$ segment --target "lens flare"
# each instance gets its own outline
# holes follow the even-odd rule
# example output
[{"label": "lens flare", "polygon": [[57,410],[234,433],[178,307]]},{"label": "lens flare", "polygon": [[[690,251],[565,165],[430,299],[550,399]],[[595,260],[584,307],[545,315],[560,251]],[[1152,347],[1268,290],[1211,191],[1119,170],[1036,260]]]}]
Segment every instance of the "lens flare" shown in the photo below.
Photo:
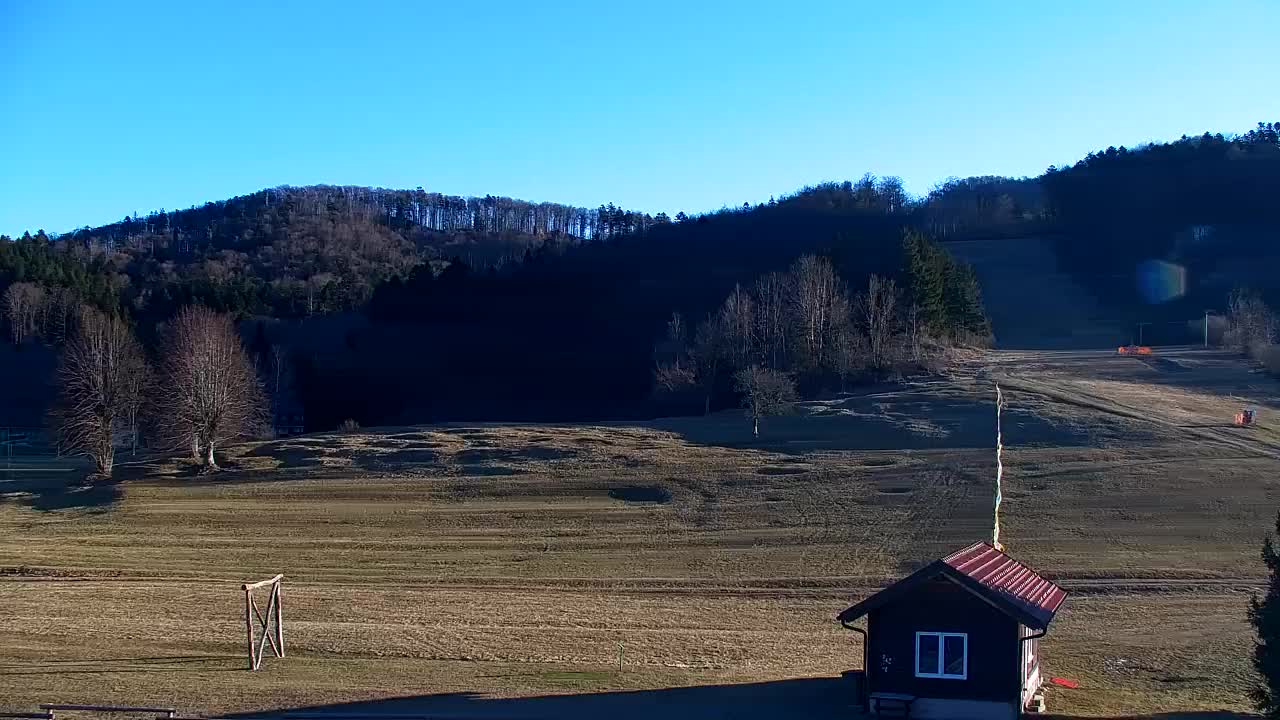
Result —
[{"label": "lens flare", "polygon": [[1168,302],[1184,296],[1187,290],[1187,275],[1186,268],[1178,264],[1162,260],[1147,260],[1138,265],[1136,275],[1137,291],[1144,301],[1150,304],[1156,304]]}]

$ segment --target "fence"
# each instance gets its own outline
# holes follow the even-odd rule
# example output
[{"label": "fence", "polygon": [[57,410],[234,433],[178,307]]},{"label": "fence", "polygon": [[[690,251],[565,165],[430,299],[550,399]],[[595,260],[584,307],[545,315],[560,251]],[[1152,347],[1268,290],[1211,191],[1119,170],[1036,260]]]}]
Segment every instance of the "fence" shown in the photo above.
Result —
[{"label": "fence", "polygon": [[[71,704],[41,704],[42,712],[0,712],[0,720],[57,720],[56,712],[121,713],[152,716],[156,720],[208,720],[202,715],[178,715],[175,708],[159,707]],[[390,714],[378,713],[374,715],[363,713],[350,714],[334,713],[311,713],[283,710],[279,711],[251,712],[238,715],[246,720],[366,720],[372,716],[380,720],[432,720],[439,716],[418,714]]]},{"label": "fence", "polygon": [[41,704],[40,708],[46,711],[45,715],[39,716],[51,720],[55,720],[55,712],[60,711],[70,711],[104,713],[125,713],[154,715],[159,719],[169,719],[176,718],[177,714],[175,708],[165,708],[130,706],[95,705],[73,704]]}]

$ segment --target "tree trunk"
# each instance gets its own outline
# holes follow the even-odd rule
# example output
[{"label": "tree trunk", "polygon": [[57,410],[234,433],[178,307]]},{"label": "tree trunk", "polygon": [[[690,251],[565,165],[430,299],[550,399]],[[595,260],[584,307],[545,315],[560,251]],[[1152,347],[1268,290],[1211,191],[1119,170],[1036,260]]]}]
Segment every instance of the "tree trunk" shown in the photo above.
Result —
[{"label": "tree trunk", "polygon": [[206,470],[217,470],[218,466],[216,463],[214,455],[214,444],[211,440],[208,444],[207,452],[204,465]]},{"label": "tree trunk", "polygon": [[756,439],[759,437],[759,417],[754,415],[753,420],[753,435]]},{"label": "tree trunk", "polygon": [[199,441],[199,436],[193,432],[191,439],[191,456],[193,460],[201,460],[201,451]]},{"label": "tree trunk", "polygon": [[709,415],[710,407],[711,395],[710,391],[704,396],[704,416]]},{"label": "tree trunk", "polygon": [[101,452],[99,456],[95,458],[95,464],[97,473],[104,477],[110,477],[113,471],[114,457],[114,448],[108,444],[105,450]]}]

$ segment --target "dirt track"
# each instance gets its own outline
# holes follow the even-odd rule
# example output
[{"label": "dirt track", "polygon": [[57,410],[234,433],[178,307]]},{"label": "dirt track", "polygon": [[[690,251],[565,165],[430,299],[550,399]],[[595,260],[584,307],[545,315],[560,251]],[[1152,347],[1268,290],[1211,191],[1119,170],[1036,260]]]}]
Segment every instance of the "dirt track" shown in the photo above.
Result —
[{"label": "dirt track", "polygon": [[1232,425],[1233,413],[1246,406],[1272,412],[1280,409],[1275,382],[1231,352],[1188,347],[1159,348],[1153,358],[1124,357],[1113,351],[1068,351],[1049,353],[997,353],[989,375],[1009,387],[1062,403],[1160,425],[1197,442],[1240,450],[1241,454],[1280,459],[1280,438],[1271,422],[1247,429]]}]

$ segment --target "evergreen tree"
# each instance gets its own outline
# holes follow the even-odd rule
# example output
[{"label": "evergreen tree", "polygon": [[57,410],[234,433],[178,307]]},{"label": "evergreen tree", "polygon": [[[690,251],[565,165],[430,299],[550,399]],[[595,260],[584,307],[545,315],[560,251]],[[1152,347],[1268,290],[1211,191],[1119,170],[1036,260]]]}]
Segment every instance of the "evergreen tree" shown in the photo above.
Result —
[{"label": "evergreen tree", "polygon": [[[1254,649],[1253,663],[1262,681],[1254,690],[1254,697],[1257,707],[1269,718],[1280,718],[1280,553],[1276,549],[1272,536],[1264,539],[1262,558],[1268,569],[1269,575],[1268,589],[1261,601],[1256,597],[1252,599],[1248,615],[1257,635],[1257,642]],[[1280,513],[1276,520],[1276,531],[1280,535]]]},{"label": "evergreen tree", "polygon": [[946,273],[945,296],[948,328],[954,331],[964,331],[980,335],[988,335],[990,331],[988,319],[986,318],[981,298],[981,289],[973,268],[968,264],[948,258]]},{"label": "evergreen tree", "polygon": [[925,325],[934,333],[943,334],[947,323],[945,288],[945,268],[942,261],[946,258],[942,251],[922,234],[912,229],[904,233],[904,244],[909,292],[913,304],[920,308]]},{"label": "evergreen tree", "polygon": [[955,259],[943,247],[917,231],[907,230],[903,241],[905,266],[910,300],[919,310],[923,324],[933,334],[942,337],[964,332],[985,336],[991,332],[982,302],[980,286],[972,267]]}]

